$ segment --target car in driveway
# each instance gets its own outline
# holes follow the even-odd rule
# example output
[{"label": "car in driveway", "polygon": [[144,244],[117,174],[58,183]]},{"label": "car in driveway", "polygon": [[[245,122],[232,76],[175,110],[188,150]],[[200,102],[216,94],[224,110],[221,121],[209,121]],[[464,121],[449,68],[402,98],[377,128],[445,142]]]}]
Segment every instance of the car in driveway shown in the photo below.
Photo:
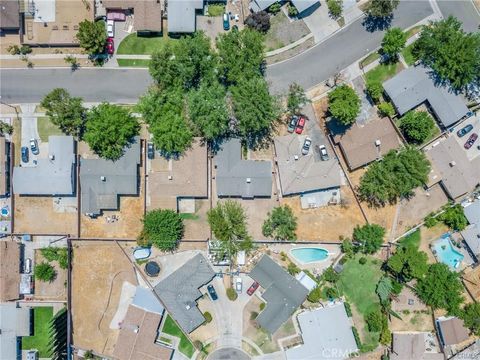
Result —
[{"label": "car in driveway", "polygon": [[114,45],[114,39],[112,37],[108,37],[106,43],[106,50],[107,54],[112,55],[113,55],[115,50]]},{"label": "car in driveway", "polygon": [[237,292],[237,293],[241,293],[242,291],[242,279],[239,277],[237,277],[235,281],[235,288]]},{"label": "car in driveway", "polygon": [[207,289],[212,300],[214,301],[218,299],[218,296],[213,286],[213,284],[212,286],[211,284],[207,286]]},{"label": "car in driveway", "polygon": [[312,142],[310,138],[306,137],[308,138],[305,138],[302,148],[302,153],[303,155],[307,155],[309,153],[311,145]]},{"label": "car in driveway", "polygon": [[464,136],[472,130],[473,130],[473,125],[471,124],[469,124],[457,131],[457,135],[458,137],[462,137]]},{"label": "car in driveway", "polygon": [[230,21],[228,13],[224,13],[223,16],[223,28],[226,32],[227,31],[230,29]]},{"label": "car in driveway", "polygon": [[33,155],[38,155],[39,153],[38,143],[36,139],[30,139],[30,148]]},{"label": "car in driveway", "polygon": [[295,130],[295,133],[300,134],[302,133],[306,122],[306,118],[304,116],[300,116],[297,123]]},{"label": "car in driveway", "polygon": [[320,156],[322,161],[327,161],[329,160],[329,156],[326,148],[325,145],[319,145],[318,149],[319,149]]},{"label": "car in driveway", "polygon": [[107,20],[106,26],[107,28],[107,36],[110,38],[114,38],[114,32],[115,22],[112,20]]},{"label": "car in driveway", "polygon": [[21,158],[22,162],[27,163],[28,163],[29,159],[29,151],[28,147],[24,146],[22,147],[21,148]]},{"label": "car in driveway", "polygon": [[258,289],[259,285],[260,284],[256,281],[254,281],[252,285],[248,288],[247,293],[249,296],[253,295],[254,292]]},{"label": "car in driveway", "polygon": [[299,119],[298,116],[294,115],[290,118],[290,120],[287,129],[287,130],[289,133],[293,133],[294,132],[297,125]]},{"label": "car in driveway", "polygon": [[26,258],[25,261],[24,268],[24,272],[25,274],[29,274],[31,273],[32,265],[32,259],[28,258]]},{"label": "car in driveway", "polygon": [[150,160],[154,159],[154,152],[155,154],[154,144],[149,142],[147,146],[147,156]]},{"label": "car in driveway", "polygon": [[471,134],[467,141],[464,145],[465,150],[466,149],[470,149],[475,142],[477,140],[478,136],[476,133],[472,133],[474,134]]}]

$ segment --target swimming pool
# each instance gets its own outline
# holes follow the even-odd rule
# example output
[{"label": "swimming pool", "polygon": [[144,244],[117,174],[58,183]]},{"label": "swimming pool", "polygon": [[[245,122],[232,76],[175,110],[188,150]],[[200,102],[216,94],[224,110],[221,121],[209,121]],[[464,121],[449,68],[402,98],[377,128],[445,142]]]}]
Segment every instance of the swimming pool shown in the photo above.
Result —
[{"label": "swimming pool", "polygon": [[457,251],[453,246],[450,241],[450,237],[447,233],[446,235],[444,235],[438,240],[433,244],[434,253],[438,260],[443,263],[447,264],[450,268],[454,269],[458,268],[464,257],[464,255]]},{"label": "swimming pool", "polygon": [[313,248],[297,248],[290,251],[291,255],[298,261],[305,264],[315,262],[322,261],[328,258],[329,252],[322,248],[317,248],[311,247]]}]

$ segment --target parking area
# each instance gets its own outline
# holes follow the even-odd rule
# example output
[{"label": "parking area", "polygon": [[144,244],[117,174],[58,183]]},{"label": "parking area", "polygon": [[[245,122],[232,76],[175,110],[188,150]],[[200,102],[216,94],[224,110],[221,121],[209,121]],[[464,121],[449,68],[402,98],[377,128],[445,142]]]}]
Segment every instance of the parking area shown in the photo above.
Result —
[{"label": "parking area", "polygon": [[[22,113],[21,140],[21,147],[26,147],[28,150],[28,161],[26,162],[22,160],[21,165],[24,166],[35,166],[35,163],[38,158],[38,156],[32,153],[30,146],[30,139],[36,139],[40,147],[41,143],[39,136],[37,126],[37,117],[33,114],[35,113],[36,105],[34,104],[24,104],[20,106]],[[44,154],[47,149],[44,144],[40,149],[40,154]]]},{"label": "parking area", "polygon": [[[471,161],[480,155],[480,139],[477,139],[469,149],[465,149],[465,145],[469,138],[474,134],[480,137],[480,114],[476,115],[478,116],[473,116],[456,126],[453,130],[455,139],[466,153],[468,160]],[[471,125],[473,128],[465,136],[459,137],[456,133],[457,131]]]}]

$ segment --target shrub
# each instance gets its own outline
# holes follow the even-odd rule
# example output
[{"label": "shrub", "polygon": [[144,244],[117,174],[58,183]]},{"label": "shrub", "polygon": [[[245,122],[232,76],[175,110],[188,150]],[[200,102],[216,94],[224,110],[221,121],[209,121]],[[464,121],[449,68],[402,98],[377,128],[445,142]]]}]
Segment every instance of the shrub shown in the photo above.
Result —
[{"label": "shrub", "polygon": [[365,257],[361,257],[359,260],[359,262],[362,266],[363,265],[367,263],[367,259]]},{"label": "shrub", "polygon": [[395,115],[395,110],[393,106],[390,102],[383,102],[378,105],[378,111],[381,116],[392,117]]},{"label": "shrub", "polygon": [[31,47],[27,45],[22,45],[19,50],[20,54],[25,55],[30,54],[32,51]]},{"label": "shrub", "polygon": [[229,300],[234,301],[236,300],[238,296],[236,290],[232,288],[231,287],[226,289],[226,294]]},{"label": "shrub", "polygon": [[138,239],[139,244],[148,244],[153,243],[158,248],[163,251],[173,251],[177,246],[178,242],[182,237],[184,228],[183,221],[179,214],[172,210],[166,209],[158,209],[147,212],[143,220],[143,229]]},{"label": "shrub", "polygon": [[407,139],[412,142],[418,144],[422,143],[431,136],[435,128],[435,124],[433,118],[425,111],[410,111],[400,119],[400,128],[404,134]]},{"label": "shrub", "polygon": [[56,272],[53,266],[46,262],[43,262],[35,266],[34,270],[35,278],[39,280],[40,281],[46,282],[50,282],[54,280],[56,276]]},{"label": "shrub", "polygon": [[443,213],[438,216],[438,219],[442,221],[446,225],[453,230],[460,231],[464,230],[468,223],[468,222],[464,214],[463,207],[459,204],[456,205],[449,208]]},{"label": "shrub", "polygon": [[291,262],[290,262],[287,268],[287,270],[291,276],[292,274],[293,276],[297,274],[301,271],[300,269],[295,263]]},{"label": "shrub", "polygon": [[341,85],[336,88],[328,94],[329,106],[329,111],[333,118],[337,119],[341,124],[346,126],[350,125],[355,122],[356,118],[360,112],[361,102],[359,97],[354,89],[347,85]]},{"label": "shrub", "polygon": [[12,55],[20,55],[20,49],[18,45],[10,45],[7,49],[8,52]]},{"label": "shrub", "polygon": [[270,29],[270,15],[265,11],[261,11],[259,12],[253,13],[248,16],[245,21],[245,24],[250,28],[260,32],[265,33]]},{"label": "shrub", "polygon": [[362,345],[358,331],[356,328],[357,327],[352,327],[352,332],[354,336],[355,340],[356,343],[358,348],[361,348]]},{"label": "shrub", "polygon": [[259,307],[260,311],[263,311],[266,305],[267,304],[263,302],[261,303],[260,303]]},{"label": "shrub", "polygon": [[68,252],[67,248],[53,247],[41,248],[41,253],[44,258],[49,262],[56,261],[58,262],[61,269],[67,269],[68,267]]},{"label": "shrub", "polygon": [[290,17],[294,17],[298,15],[298,11],[295,6],[291,3],[289,3],[287,8],[288,10],[288,14]]},{"label": "shrub", "polygon": [[383,316],[381,312],[379,311],[373,311],[367,315],[365,319],[367,323],[368,327],[369,332],[380,332],[382,329],[383,320]]},{"label": "shrub", "polygon": [[308,294],[307,299],[309,302],[314,303],[318,303],[320,300],[322,296],[322,292],[320,287],[318,286],[315,288]]},{"label": "shrub", "polygon": [[343,1],[341,0],[327,0],[327,4],[329,12],[332,18],[336,19],[340,17],[342,13],[343,7]]},{"label": "shrub", "polygon": [[348,317],[352,317],[352,313],[351,306],[348,302],[344,302],[344,305],[346,313]]},{"label": "shrub", "polygon": [[351,240],[347,238],[345,239],[343,239],[341,246],[341,250],[345,255],[345,257],[350,258],[353,256],[355,248]]},{"label": "shrub", "polygon": [[353,232],[353,240],[360,244],[360,251],[365,254],[372,254],[378,251],[381,247],[385,233],[385,229],[379,225],[375,224],[367,224],[361,227],[357,225]]},{"label": "shrub", "polygon": [[277,14],[281,10],[281,6],[279,2],[274,2],[267,10],[267,11],[273,14]]},{"label": "shrub", "polygon": [[433,212],[432,214],[429,214],[424,220],[424,224],[427,228],[431,228],[435,226],[438,222],[438,219],[435,217],[434,216]]},{"label": "shrub", "polygon": [[376,104],[381,99],[383,92],[383,87],[381,83],[376,81],[367,81],[366,87],[366,91],[368,95],[372,98],[372,99]]},{"label": "shrub", "polygon": [[250,320],[252,320],[252,321],[256,319],[257,318],[259,314],[256,312],[254,311],[250,313]]},{"label": "shrub", "polygon": [[331,287],[327,287],[325,290],[325,293],[326,297],[330,299],[334,299],[339,297],[338,290],[337,292],[336,288]]},{"label": "shrub", "polygon": [[398,295],[400,294],[402,290],[404,285],[395,279],[393,279],[392,282],[392,293],[396,295]]},{"label": "shrub", "polygon": [[339,274],[335,272],[335,271],[331,266],[327,268],[322,275],[322,278],[326,281],[332,283],[336,283],[339,279]]},{"label": "shrub", "polygon": [[213,319],[211,314],[210,312],[206,312],[202,315],[204,315],[206,323],[210,323],[212,320]]}]

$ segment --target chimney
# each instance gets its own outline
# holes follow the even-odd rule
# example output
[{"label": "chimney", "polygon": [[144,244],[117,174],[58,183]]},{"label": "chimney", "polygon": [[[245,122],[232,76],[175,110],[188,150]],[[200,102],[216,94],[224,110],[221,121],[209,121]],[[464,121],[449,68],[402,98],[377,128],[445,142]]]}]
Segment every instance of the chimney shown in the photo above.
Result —
[{"label": "chimney", "polygon": [[168,178],[168,180],[173,180],[173,176],[171,175],[169,175]]},{"label": "chimney", "polygon": [[100,177],[101,181],[105,182],[106,181],[106,177],[104,176],[102,176]]}]

